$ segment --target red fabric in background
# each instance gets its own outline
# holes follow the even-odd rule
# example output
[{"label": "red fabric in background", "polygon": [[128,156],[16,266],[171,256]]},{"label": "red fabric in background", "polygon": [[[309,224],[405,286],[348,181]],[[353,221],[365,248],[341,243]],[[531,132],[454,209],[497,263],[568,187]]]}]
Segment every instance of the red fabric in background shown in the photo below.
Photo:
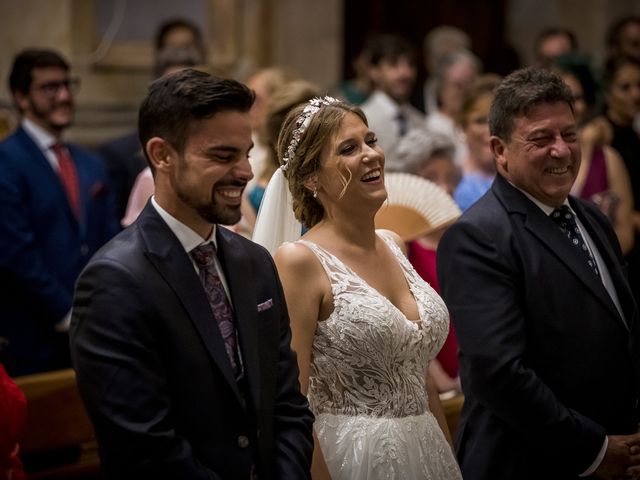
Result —
[{"label": "red fabric in background", "polygon": [[591,200],[594,195],[609,190],[609,181],[607,173],[604,151],[600,147],[596,147],[593,151],[590,167],[581,192],[580,193],[580,197],[587,200]]},{"label": "red fabric in background", "polygon": [[[436,251],[428,248],[422,245],[416,241],[408,242],[408,257],[410,262],[418,273],[436,292],[440,293],[436,270]],[[446,340],[436,358],[437,358],[444,370],[450,377],[455,378],[459,375],[458,351],[457,340],[452,322],[450,320],[449,333]]]},{"label": "red fabric in background", "polygon": [[27,404],[26,399],[23,393],[7,374],[3,366],[0,363],[0,480],[5,480],[11,478],[11,480],[24,480],[24,472],[18,454],[18,441],[27,416]]}]

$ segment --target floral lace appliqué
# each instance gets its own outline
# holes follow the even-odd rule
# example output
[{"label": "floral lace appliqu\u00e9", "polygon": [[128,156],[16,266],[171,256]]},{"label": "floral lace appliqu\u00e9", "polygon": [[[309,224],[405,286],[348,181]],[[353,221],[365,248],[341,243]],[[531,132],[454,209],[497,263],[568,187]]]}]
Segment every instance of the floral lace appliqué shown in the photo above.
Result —
[{"label": "floral lace appliqu\u00e9", "polygon": [[423,414],[428,409],[425,385],[425,374],[428,363],[437,354],[448,334],[449,322],[447,309],[439,296],[415,271],[393,240],[383,236],[386,243],[398,259],[419,309],[420,321],[411,321],[387,299],[374,289],[335,256],[313,243],[299,240],[316,254],[330,279],[335,308],[328,319],[319,323],[313,343],[310,374],[309,399],[314,413],[400,417]]},{"label": "floral lace appliqu\u00e9", "polygon": [[311,408],[317,417],[315,427],[322,450],[333,479],[461,479],[460,472],[452,452],[429,409],[425,382],[428,363],[433,359],[446,339],[449,326],[448,312],[441,298],[415,271],[393,240],[385,235],[380,235],[399,261],[419,311],[419,321],[411,321],[396,307],[336,257],[314,243],[298,240],[315,253],[331,282],[334,305],[334,310],[326,321],[319,322],[312,348],[308,395]]}]

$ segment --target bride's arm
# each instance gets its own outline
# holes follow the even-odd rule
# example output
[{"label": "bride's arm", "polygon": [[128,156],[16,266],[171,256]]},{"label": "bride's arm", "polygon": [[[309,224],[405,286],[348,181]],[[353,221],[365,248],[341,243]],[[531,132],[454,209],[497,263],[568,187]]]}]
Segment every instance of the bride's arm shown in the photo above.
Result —
[{"label": "bride's arm", "polygon": [[441,393],[453,391],[455,393],[461,392],[460,377],[453,378],[446,372],[437,358],[434,358],[429,365],[428,374],[432,379],[437,391]]},{"label": "bride's arm", "polygon": [[[278,249],[274,258],[279,275],[282,283],[290,319],[292,336],[291,347],[296,352],[299,369],[299,378],[302,394],[307,395],[308,389],[311,352],[317,324],[326,294],[324,280],[328,281],[321,266],[311,251],[302,244],[288,243]],[[331,478],[314,430],[314,448],[311,472],[313,480],[327,480]]]},{"label": "bride's arm", "polygon": [[430,410],[436,419],[450,446],[453,448],[451,436],[443,409],[440,400],[439,394],[435,385],[429,374],[426,375],[426,386]]}]

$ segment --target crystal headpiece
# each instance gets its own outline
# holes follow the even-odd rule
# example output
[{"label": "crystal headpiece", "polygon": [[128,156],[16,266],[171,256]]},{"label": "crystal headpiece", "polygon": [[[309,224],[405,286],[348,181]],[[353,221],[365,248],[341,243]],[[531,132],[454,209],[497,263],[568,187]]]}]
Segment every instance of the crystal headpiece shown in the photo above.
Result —
[{"label": "crystal headpiece", "polygon": [[312,118],[319,110],[323,106],[339,102],[339,100],[329,96],[325,96],[321,98],[317,97],[310,100],[296,121],[296,128],[293,132],[292,137],[282,161],[281,170],[286,171],[290,162],[294,157],[301,138],[308,126]]}]

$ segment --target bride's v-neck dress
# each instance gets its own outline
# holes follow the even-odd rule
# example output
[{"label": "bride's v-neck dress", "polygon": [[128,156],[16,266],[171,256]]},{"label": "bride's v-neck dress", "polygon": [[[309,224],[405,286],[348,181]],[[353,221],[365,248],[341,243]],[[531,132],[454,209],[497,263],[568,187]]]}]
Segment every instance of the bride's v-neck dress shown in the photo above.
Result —
[{"label": "bride's v-neck dress", "polygon": [[419,309],[420,319],[412,322],[385,297],[373,288],[335,256],[312,242],[298,240],[316,254],[331,282],[334,309],[328,319],[318,323],[312,349],[308,395],[311,408],[316,416],[315,429],[322,451],[333,480],[424,479],[445,480],[462,478],[453,453],[429,408],[425,385],[428,362],[434,358],[444,342],[448,332],[449,320],[447,310],[441,298],[415,271],[391,237],[380,235],[398,260]]}]

